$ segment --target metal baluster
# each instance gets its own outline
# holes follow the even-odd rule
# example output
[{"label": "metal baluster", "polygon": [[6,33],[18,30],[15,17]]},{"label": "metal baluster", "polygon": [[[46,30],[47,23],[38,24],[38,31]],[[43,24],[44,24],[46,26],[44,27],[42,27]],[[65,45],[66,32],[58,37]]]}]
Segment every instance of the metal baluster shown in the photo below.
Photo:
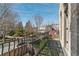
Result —
[{"label": "metal baluster", "polygon": [[1,54],[3,57],[4,48],[4,44],[2,42],[2,49]]},{"label": "metal baluster", "polygon": [[13,47],[14,53],[14,57],[15,55],[15,40],[14,43],[14,49]]},{"label": "metal baluster", "polygon": [[24,37],[23,39],[23,56],[24,54]]},{"label": "metal baluster", "polygon": [[26,53],[25,46],[25,36],[24,39],[24,55]]},{"label": "metal baluster", "polygon": [[24,47],[25,55],[27,52],[27,48],[26,37],[24,37]]},{"label": "metal baluster", "polygon": [[10,57],[10,41],[9,44],[8,51]]},{"label": "metal baluster", "polygon": [[[18,57],[19,55],[19,46],[16,46],[18,47]],[[19,45],[19,38],[18,40],[18,45]]]},{"label": "metal baluster", "polygon": [[[23,48],[21,44],[21,57],[22,55],[22,48]],[[23,43],[23,39],[22,38],[21,43]]]},{"label": "metal baluster", "polygon": [[[21,57],[21,45],[18,46],[20,46],[19,49],[19,54]],[[19,43],[20,45],[21,41],[19,38]]]},{"label": "metal baluster", "polygon": [[25,48],[25,44],[26,46],[25,41],[25,36],[24,38],[24,55],[26,53]]}]

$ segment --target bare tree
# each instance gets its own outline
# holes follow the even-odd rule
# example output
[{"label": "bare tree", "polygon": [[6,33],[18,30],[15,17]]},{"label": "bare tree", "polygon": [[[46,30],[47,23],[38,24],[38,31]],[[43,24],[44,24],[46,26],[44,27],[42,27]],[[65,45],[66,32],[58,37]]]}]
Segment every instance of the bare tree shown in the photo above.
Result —
[{"label": "bare tree", "polygon": [[28,34],[32,34],[34,30],[33,29],[32,25],[30,21],[28,21],[27,23],[26,21],[25,29],[25,33]]},{"label": "bare tree", "polygon": [[9,4],[0,4],[0,29],[4,30],[7,34],[8,32],[15,29],[16,19],[16,14],[15,13],[11,11],[10,6]]},{"label": "bare tree", "polygon": [[34,18],[37,29],[38,27],[38,30],[43,21],[43,17],[41,16],[35,16]]}]

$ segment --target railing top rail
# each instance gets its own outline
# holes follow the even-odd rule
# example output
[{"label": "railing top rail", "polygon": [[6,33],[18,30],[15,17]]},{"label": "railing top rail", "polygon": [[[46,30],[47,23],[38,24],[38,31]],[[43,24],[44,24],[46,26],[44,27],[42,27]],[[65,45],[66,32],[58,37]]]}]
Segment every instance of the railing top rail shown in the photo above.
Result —
[{"label": "railing top rail", "polygon": [[25,39],[23,38],[25,37],[16,37],[14,38],[8,38],[10,39],[5,41],[7,42],[0,42],[0,45],[3,44],[16,41],[21,40]]}]

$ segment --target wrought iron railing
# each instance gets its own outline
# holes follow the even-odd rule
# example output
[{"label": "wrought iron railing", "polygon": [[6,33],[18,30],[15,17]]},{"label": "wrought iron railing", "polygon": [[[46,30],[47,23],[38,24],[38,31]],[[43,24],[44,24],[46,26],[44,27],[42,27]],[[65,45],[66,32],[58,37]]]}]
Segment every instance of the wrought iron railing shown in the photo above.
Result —
[{"label": "wrought iron railing", "polygon": [[10,56],[15,56],[24,55],[27,51],[27,45],[25,39],[26,38],[21,38],[23,39],[14,39],[11,41],[6,42],[4,43],[0,43],[0,55],[3,56],[7,56],[5,55]]},{"label": "wrought iron railing", "polygon": [[[49,55],[54,56],[55,55],[55,56],[58,56],[59,55],[59,52],[56,46],[54,47],[52,43],[52,46],[50,46],[51,45],[50,41],[51,42],[49,38],[43,38],[42,36],[41,38],[34,38],[32,37],[32,38],[28,38],[28,39],[24,37],[24,38],[20,38],[20,39],[18,38],[17,39],[12,39],[12,41],[9,41],[5,43],[0,43],[0,54],[1,56],[22,56],[22,55],[28,56],[26,54],[29,53],[29,55],[33,56],[32,55],[35,55],[38,56],[43,54],[47,56],[49,56]],[[31,44],[32,48],[30,49],[35,48],[34,50],[31,51],[31,52],[36,52],[35,54],[32,53],[31,55],[29,51],[29,48],[27,47],[28,46],[28,44]],[[57,45],[57,43],[54,44],[54,45],[56,44]],[[36,52],[36,50],[39,50]],[[50,53],[48,54],[48,52]],[[30,43],[29,40],[30,40]],[[53,43],[54,43],[54,40]],[[27,41],[28,40],[28,41]],[[56,41],[55,41],[56,42]],[[45,52],[44,52],[45,51]],[[49,51],[50,51],[50,52]]]}]

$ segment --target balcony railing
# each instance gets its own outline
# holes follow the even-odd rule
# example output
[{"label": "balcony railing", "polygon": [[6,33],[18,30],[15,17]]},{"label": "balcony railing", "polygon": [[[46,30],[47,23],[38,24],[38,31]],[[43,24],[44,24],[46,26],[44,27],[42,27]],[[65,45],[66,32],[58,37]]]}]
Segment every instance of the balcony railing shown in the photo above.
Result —
[{"label": "balcony railing", "polygon": [[10,56],[17,56],[24,55],[27,51],[27,45],[24,38],[22,39],[14,39],[11,41],[4,43],[0,43],[0,55],[3,56],[7,56],[5,55]]},{"label": "balcony railing", "polygon": [[[17,39],[12,39],[12,41],[9,41],[5,43],[1,43],[0,46],[0,55],[3,56],[23,56],[23,55],[27,56],[27,54],[33,56],[34,55],[39,56],[40,55],[51,56],[55,56],[53,55],[58,56],[59,54],[59,47],[57,47],[58,45],[56,41],[52,40],[51,40],[48,38],[40,37],[42,38],[27,38],[29,39],[25,38]],[[29,50],[28,45],[29,44],[32,46]],[[55,46],[54,47],[54,45],[55,45]],[[29,45],[29,47],[30,47],[30,46]],[[30,51],[31,51],[31,52],[30,53]],[[33,53],[34,53],[34,54],[33,55]]]}]

